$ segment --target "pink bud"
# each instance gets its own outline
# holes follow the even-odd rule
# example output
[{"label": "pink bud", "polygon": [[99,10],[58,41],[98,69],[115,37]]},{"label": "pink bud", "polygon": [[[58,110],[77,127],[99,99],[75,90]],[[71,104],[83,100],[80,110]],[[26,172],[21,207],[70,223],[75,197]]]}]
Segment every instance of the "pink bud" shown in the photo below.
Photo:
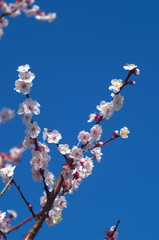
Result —
[{"label": "pink bud", "polygon": [[33,206],[29,204],[29,209],[32,210],[33,208]]},{"label": "pink bud", "polygon": [[100,142],[96,143],[96,146],[102,146],[103,144],[103,142]]},{"label": "pink bud", "polygon": [[135,75],[139,75],[140,73],[140,71],[137,67],[134,72]]},{"label": "pink bud", "polygon": [[132,80],[128,82],[130,86],[131,85],[135,85],[135,81]]},{"label": "pink bud", "polygon": [[115,132],[114,130],[113,137],[117,138],[115,137],[118,137],[119,133],[119,132],[117,129]]}]

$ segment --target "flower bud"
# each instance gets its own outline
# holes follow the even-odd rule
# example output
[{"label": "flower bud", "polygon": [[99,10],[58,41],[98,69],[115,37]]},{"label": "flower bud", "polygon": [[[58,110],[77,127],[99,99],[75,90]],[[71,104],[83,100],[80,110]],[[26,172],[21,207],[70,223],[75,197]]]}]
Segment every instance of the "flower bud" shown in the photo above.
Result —
[{"label": "flower bud", "polygon": [[33,208],[33,207],[30,203],[29,205],[29,209],[32,210]]},{"label": "flower bud", "polygon": [[115,132],[114,130],[113,137],[117,138],[115,137],[118,137],[119,133],[119,132],[117,129]]},{"label": "flower bud", "polygon": [[139,75],[140,73],[140,71],[137,67],[134,71],[135,76],[136,75]]},{"label": "flower bud", "polygon": [[128,82],[130,86],[131,85],[135,85],[135,81],[132,80]]}]

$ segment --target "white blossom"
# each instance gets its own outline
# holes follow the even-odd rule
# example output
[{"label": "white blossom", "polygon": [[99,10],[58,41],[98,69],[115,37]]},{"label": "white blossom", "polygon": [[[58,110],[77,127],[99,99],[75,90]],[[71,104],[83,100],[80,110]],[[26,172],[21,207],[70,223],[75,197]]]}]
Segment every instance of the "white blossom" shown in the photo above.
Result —
[{"label": "white blossom", "polygon": [[17,71],[20,72],[24,72],[22,73],[29,72],[27,71],[31,68],[30,67],[27,63],[26,65],[22,65],[18,67]]},{"label": "white blossom", "polygon": [[48,162],[49,162],[51,158],[50,155],[46,154],[48,153],[44,151],[45,152],[41,152],[37,150],[32,150],[32,158],[30,162],[31,166],[36,170],[45,169],[48,167]]},{"label": "white blossom", "polygon": [[50,187],[51,189],[53,187],[54,183],[54,177],[53,173],[48,171],[49,170],[45,170],[44,174],[45,180],[46,185]]},{"label": "white blossom", "polygon": [[20,79],[15,82],[15,86],[14,90],[16,90],[16,91],[25,95],[30,93],[31,89],[30,89],[32,86],[32,82],[28,82]]},{"label": "white blossom", "polygon": [[112,81],[111,79],[111,84],[112,84],[109,88],[109,90],[115,92],[113,93],[117,93],[120,89],[120,88],[122,85],[122,80],[120,79],[113,79]]},{"label": "white blossom", "polygon": [[97,109],[101,112],[99,114],[104,117],[108,120],[109,120],[109,119],[112,115],[114,111],[114,106],[112,102],[107,102],[103,101],[99,104],[101,105],[97,105]]},{"label": "white blossom", "polygon": [[41,8],[37,5],[33,5],[31,8],[27,8],[25,11],[25,12],[28,17],[32,17],[37,15],[37,13],[40,9]]},{"label": "white blossom", "polygon": [[31,98],[27,98],[24,102],[19,105],[18,115],[19,114],[23,114],[23,113],[27,115],[34,115],[32,114],[38,115],[40,112],[40,108],[39,110],[40,104],[36,101],[34,99],[34,102]]},{"label": "white blossom", "polygon": [[60,133],[56,130],[51,131],[53,132],[48,133],[48,140],[47,138],[48,142],[49,143],[53,143],[57,144],[58,143],[61,138],[62,140],[62,137]]},{"label": "white blossom", "polygon": [[53,226],[61,222],[62,218],[61,215],[61,211],[57,211],[56,209],[51,209],[53,210],[50,210],[48,215],[50,216],[47,218],[46,217],[46,222],[48,225],[49,226]]},{"label": "white blossom", "polygon": [[90,137],[90,133],[85,131],[86,130],[84,130],[80,132],[78,136],[78,140],[84,145],[89,141]]},{"label": "white blossom", "polygon": [[3,123],[4,123],[9,120],[13,118],[14,116],[14,110],[8,109],[10,108],[3,108],[0,112],[0,124]]},{"label": "white blossom", "polygon": [[25,131],[25,132],[28,137],[35,138],[38,136],[41,130],[37,123],[38,122],[32,122],[34,123],[30,123]]},{"label": "white blossom", "polygon": [[4,219],[6,215],[6,212],[0,212],[0,224],[2,224]]},{"label": "white blossom", "polygon": [[138,67],[136,66],[138,65],[132,64],[128,64],[128,63],[124,66],[122,67],[126,70],[132,71],[130,70],[132,70]]},{"label": "white blossom", "polygon": [[92,149],[91,153],[94,154],[95,157],[98,163],[99,162],[101,161],[101,156],[104,154],[102,153],[101,152],[102,149],[99,147],[95,147],[97,148]]},{"label": "white blossom", "polygon": [[7,19],[3,17],[3,18],[0,19],[0,28],[3,28],[8,26],[8,20]]},{"label": "white blossom", "polygon": [[91,128],[90,132],[91,138],[95,141],[99,141],[101,137],[103,130],[102,132],[102,127],[98,124],[97,124]]},{"label": "white blossom", "polygon": [[14,170],[16,166],[12,166],[11,164],[6,164],[5,167],[0,169],[0,176],[1,176],[4,183],[7,183],[9,179],[9,177],[12,177],[14,173]]},{"label": "white blossom", "polygon": [[115,111],[119,111],[122,107],[123,105],[124,97],[119,94],[116,94],[116,95],[112,93],[111,95],[113,99],[112,101],[113,105]]},{"label": "white blossom", "polygon": [[91,122],[95,120],[96,114],[90,114],[89,116],[89,120],[86,122]]},{"label": "white blossom", "polygon": [[18,215],[16,211],[14,210],[7,210],[7,211],[11,216],[12,217],[15,219],[16,219]]},{"label": "white blossom", "polygon": [[128,138],[128,134],[130,133],[129,129],[126,127],[125,127],[121,129],[120,132],[120,136],[123,138]]},{"label": "white blossom", "polygon": [[82,159],[83,157],[83,152],[82,148],[79,148],[75,146],[74,145],[71,151],[70,155],[71,159],[72,157],[74,161],[78,161]]},{"label": "white blossom", "polygon": [[58,146],[58,150],[59,150],[61,154],[66,155],[64,154],[69,154],[70,152],[69,145],[67,144],[61,144]]},{"label": "white blossom", "polygon": [[32,168],[32,177],[34,181],[38,181],[41,182],[42,181],[42,177],[39,171],[40,170],[34,170],[36,169]]},{"label": "white blossom", "polygon": [[28,82],[32,82],[35,77],[35,74],[34,74],[29,71],[27,72],[19,72],[18,76],[19,76],[20,79],[25,81]]}]

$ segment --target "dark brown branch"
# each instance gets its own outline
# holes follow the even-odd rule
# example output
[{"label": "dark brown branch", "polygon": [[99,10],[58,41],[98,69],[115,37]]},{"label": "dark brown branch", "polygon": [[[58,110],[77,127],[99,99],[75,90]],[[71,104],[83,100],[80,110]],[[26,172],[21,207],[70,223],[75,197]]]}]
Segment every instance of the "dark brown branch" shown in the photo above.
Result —
[{"label": "dark brown branch", "polygon": [[[33,216],[32,216],[28,217],[28,218],[24,220],[20,223],[10,229],[7,233],[8,234],[13,231],[19,229],[19,227],[20,227],[29,221],[31,221],[33,218]],[[34,216],[37,216],[41,213],[42,209],[40,210],[34,214],[36,215]]]},{"label": "dark brown branch", "polygon": [[120,222],[120,221],[119,219],[114,229],[114,232],[117,231],[118,226]]},{"label": "dark brown branch", "polygon": [[11,183],[13,179],[13,175],[5,186],[4,188],[0,194],[0,198],[1,198],[3,194],[4,194],[6,190],[9,186]]},{"label": "dark brown branch", "polygon": [[0,235],[2,235],[5,240],[8,240],[4,233],[0,230]]},{"label": "dark brown branch", "polygon": [[27,201],[20,189],[20,185],[19,187],[15,182],[13,178],[12,181],[12,182],[16,187],[21,195],[21,196],[25,202],[27,206],[29,209],[29,210],[32,214],[35,219],[35,214],[32,209],[32,207]]},{"label": "dark brown branch", "polygon": [[27,234],[25,236],[23,239],[24,240],[31,240],[35,238],[43,224],[43,223],[47,217],[50,210],[58,193],[60,192],[60,189],[64,180],[63,175],[63,171],[62,171],[56,181],[53,191],[49,193],[49,195],[47,197],[47,201],[40,215],[35,219],[35,223],[34,224]]}]

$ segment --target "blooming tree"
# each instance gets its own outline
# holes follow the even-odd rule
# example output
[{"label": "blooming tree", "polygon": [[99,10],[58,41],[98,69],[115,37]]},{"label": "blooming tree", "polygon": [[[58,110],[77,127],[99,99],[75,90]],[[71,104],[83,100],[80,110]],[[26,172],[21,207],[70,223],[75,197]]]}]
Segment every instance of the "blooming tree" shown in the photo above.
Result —
[{"label": "blooming tree", "polygon": [[[18,115],[22,115],[23,122],[26,128],[25,133],[25,138],[19,146],[12,148],[8,153],[0,152],[0,175],[5,185],[4,189],[0,192],[0,198],[12,184],[16,187],[32,215],[14,227],[10,222],[17,217],[17,213],[13,210],[7,210],[7,212],[0,212],[0,239],[7,239],[7,234],[13,231],[34,218],[34,222],[32,227],[24,236],[23,240],[30,240],[36,237],[44,222],[49,226],[54,226],[62,221],[62,210],[67,207],[67,195],[72,193],[77,190],[84,179],[91,175],[94,167],[94,161],[100,162],[103,154],[101,149],[112,141],[121,138],[128,138],[129,130],[125,125],[119,130],[115,130],[112,134],[109,139],[102,139],[103,131],[101,123],[105,120],[109,120],[114,113],[122,108],[124,99],[120,92],[128,85],[132,86],[136,83],[129,78],[133,75],[139,75],[140,71],[135,64],[128,64],[123,68],[129,72],[123,82],[120,78],[111,80],[111,85],[108,89],[112,92],[110,101],[102,101],[96,106],[97,111],[89,115],[88,123],[93,124],[89,129],[80,131],[77,137],[79,144],[70,147],[67,143],[62,143],[62,134],[57,130],[51,130],[46,127],[42,131],[36,120],[34,121],[35,115],[40,115],[40,104],[35,100],[30,97],[31,89],[36,75],[30,71],[30,66],[27,64],[18,67],[18,80],[15,81],[15,91],[22,94],[27,98],[19,105]],[[38,212],[34,212],[34,208],[25,197],[20,187],[13,177],[16,175],[16,166],[22,157],[23,152],[27,149],[30,150],[32,156],[30,162],[33,181],[39,182],[43,182],[44,192],[40,199],[41,208]],[[3,34],[3,28],[8,25],[8,21],[5,16],[16,17],[23,11],[29,17],[33,16],[39,20],[46,20],[50,22],[56,18],[56,13],[51,13],[47,14],[40,10],[39,6],[33,5],[35,0],[18,0],[13,4],[8,4],[4,1],[0,1],[0,6],[2,13],[0,16],[0,38]],[[49,170],[49,163],[51,160],[50,150],[48,144],[52,143],[56,145],[60,155],[65,159],[65,164],[61,166],[61,171],[58,177],[53,175],[55,174]],[[14,111],[4,107],[0,112],[0,124],[14,117]],[[118,235],[117,230],[120,220],[116,225],[107,230],[105,240],[116,240]],[[39,140],[41,131],[42,133],[42,140]]]}]

